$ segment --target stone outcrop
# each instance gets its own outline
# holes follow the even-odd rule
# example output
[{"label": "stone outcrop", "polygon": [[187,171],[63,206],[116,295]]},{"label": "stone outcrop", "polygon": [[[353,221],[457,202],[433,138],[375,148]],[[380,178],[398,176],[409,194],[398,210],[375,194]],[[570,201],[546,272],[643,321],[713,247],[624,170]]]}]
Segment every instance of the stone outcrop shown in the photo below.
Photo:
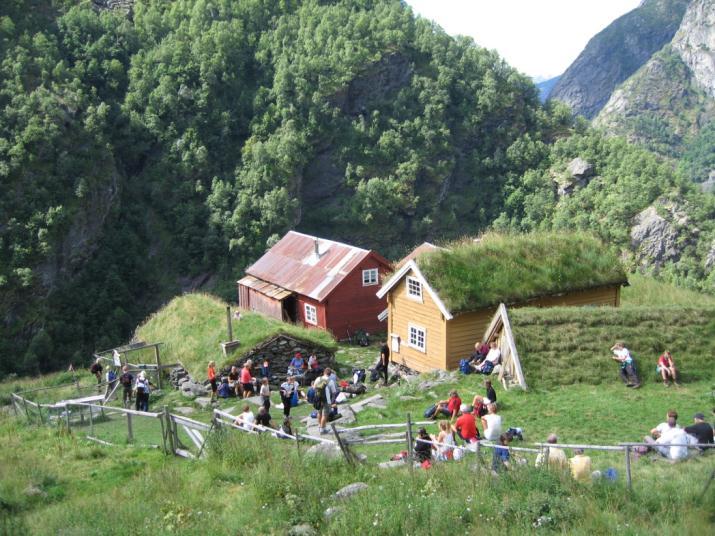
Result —
[{"label": "stone outcrop", "polygon": [[691,228],[689,218],[685,209],[672,202],[658,200],[655,204],[648,207],[639,213],[634,219],[630,234],[631,238],[631,245],[638,263],[642,266],[652,266],[659,268],[667,261],[677,262],[680,258],[684,247],[691,241],[696,239],[700,231],[696,228]]},{"label": "stone outcrop", "polygon": [[122,11],[128,14],[132,13],[133,8],[135,1],[133,0],[92,0],[92,6],[95,10],[99,11],[106,10],[117,10]]},{"label": "stone outcrop", "polygon": [[571,161],[568,165],[565,173],[557,175],[552,179],[556,185],[558,196],[567,196],[573,193],[577,188],[581,188],[586,186],[594,176],[594,168],[592,164],[582,158],[578,157]]}]

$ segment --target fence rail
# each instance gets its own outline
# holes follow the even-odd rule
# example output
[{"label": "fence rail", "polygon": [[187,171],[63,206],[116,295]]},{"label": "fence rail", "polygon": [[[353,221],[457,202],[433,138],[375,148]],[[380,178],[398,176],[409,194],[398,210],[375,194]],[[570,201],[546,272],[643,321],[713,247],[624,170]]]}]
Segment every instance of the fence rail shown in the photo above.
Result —
[{"label": "fence rail", "polygon": [[[78,429],[88,427],[87,439],[106,446],[116,445],[117,415],[124,421],[127,442],[133,443],[136,435],[134,420],[160,422],[160,436],[164,452],[188,458],[204,458],[206,439],[203,434],[210,434],[218,427],[254,434],[258,432],[271,434],[278,438],[294,440],[297,445],[301,440],[339,446],[349,463],[355,463],[355,456],[350,452],[349,447],[393,444],[404,444],[408,453],[407,462],[412,466],[414,443],[428,443],[435,447],[459,449],[465,453],[475,453],[479,458],[483,449],[507,449],[511,451],[548,456],[549,448],[590,450],[624,454],[625,477],[628,488],[632,488],[631,455],[634,449],[641,447],[682,447],[705,450],[715,448],[715,444],[665,443],[622,442],[617,445],[602,445],[555,443],[534,443],[529,446],[503,446],[484,440],[476,442],[474,446],[449,444],[417,438],[413,444],[413,427],[434,424],[434,420],[412,422],[409,413],[405,422],[367,425],[338,428],[333,425],[334,439],[299,433],[288,434],[280,430],[253,423],[236,423],[237,416],[218,409],[213,410],[211,424],[170,413],[166,406],[159,412],[145,412],[97,403],[104,400],[103,396],[97,395],[44,404],[30,400],[16,393],[11,393],[12,408],[18,418],[24,414],[28,422],[44,424],[56,424]],[[112,441],[97,437],[95,431],[106,422],[114,425]],[[371,436],[351,437],[347,434],[359,434],[363,432],[398,429],[405,430]],[[188,440],[188,446],[181,441],[179,426]],[[161,445],[151,444],[155,448]]]}]

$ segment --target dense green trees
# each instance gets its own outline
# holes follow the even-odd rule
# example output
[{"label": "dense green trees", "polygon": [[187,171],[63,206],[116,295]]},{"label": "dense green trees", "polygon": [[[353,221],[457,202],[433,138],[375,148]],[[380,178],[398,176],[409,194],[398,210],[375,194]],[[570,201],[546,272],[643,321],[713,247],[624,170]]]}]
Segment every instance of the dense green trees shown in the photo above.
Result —
[{"label": "dense green trees", "polygon": [[[171,295],[208,276],[232,297],[235,278],[279,236],[292,227],[398,255],[420,240],[450,238],[484,230],[499,216],[498,225],[519,228],[597,226],[605,237],[624,243],[627,217],[678,184],[668,169],[643,157],[627,164],[642,169],[624,174],[618,155],[626,148],[592,135],[560,105],[542,106],[531,81],[467,38],[452,38],[396,0],[135,0],[132,12],[96,10],[85,0],[33,0],[31,10],[22,0],[9,0],[0,7],[0,372],[43,369],[86,360],[91,350],[123,342],[140,319]],[[547,173],[553,164],[582,151],[604,162],[609,182],[584,206],[576,199],[555,203]],[[552,144],[576,131],[580,136]]]}]

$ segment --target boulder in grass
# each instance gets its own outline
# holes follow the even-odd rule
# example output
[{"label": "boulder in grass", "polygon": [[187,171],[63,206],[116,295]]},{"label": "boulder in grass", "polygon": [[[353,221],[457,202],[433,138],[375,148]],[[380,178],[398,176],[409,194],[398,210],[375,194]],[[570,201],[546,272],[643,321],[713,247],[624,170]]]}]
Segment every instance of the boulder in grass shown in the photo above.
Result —
[{"label": "boulder in grass", "polygon": [[339,499],[343,499],[348,498],[368,488],[368,484],[361,482],[357,482],[348,485],[342,488],[335,493],[334,496]]},{"label": "boulder in grass", "polygon": [[193,401],[197,404],[203,409],[207,409],[206,408],[211,406],[211,399],[208,397],[198,397]]},{"label": "boulder in grass", "polygon": [[337,459],[342,457],[342,452],[336,444],[332,443],[319,443],[314,445],[307,450],[307,455],[312,456],[317,456],[324,457],[330,459]]},{"label": "boulder in grass", "polygon": [[329,520],[338,515],[344,511],[344,507],[335,506],[331,506],[325,510],[323,515],[326,520]]},{"label": "boulder in grass", "polygon": [[291,528],[288,533],[289,536],[313,536],[317,534],[316,530],[312,526],[308,524],[300,524],[292,527]]}]

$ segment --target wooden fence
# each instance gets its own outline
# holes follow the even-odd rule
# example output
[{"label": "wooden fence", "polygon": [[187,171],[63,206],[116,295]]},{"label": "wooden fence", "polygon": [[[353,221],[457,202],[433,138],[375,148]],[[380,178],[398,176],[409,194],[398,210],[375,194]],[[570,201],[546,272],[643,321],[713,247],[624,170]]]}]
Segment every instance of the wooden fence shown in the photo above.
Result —
[{"label": "wooden fence", "polygon": [[[76,399],[49,404],[41,404],[12,393],[12,407],[18,417],[24,415],[29,423],[49,424],[53,422],[70,430],[74,427],[90,427],[86,439],[105,445],[114,444],[94,436],[95,424],[98,419],[106,420],[107,415],[120,415],[125,422],[127,442],[131,443],[135,440],[134,419],[147,419],[159,423],[161,434],[161,445],[155,445],[166,453],[192,459],[204,458],[207,436],[216,430],[225,429],[251,434],[268,433],[277,438],[293,440],[298,448],[301,441],[332,444],[340,448],[347,462],[353,464],[360,462],[350,447],[392,444],[403,444],[407,453],[406,462],[412,468],[414,460],[414,446],[416,442],[428,443],[436,447],[460,449],[464,455],[475,455],[480,463],[485,449],[507,449],[512,452],[542,455],[547,467],[549,448],[577,449],[623,453],[626,485],[631,490],[633,481],[632,458],[636,447],[653,447],[653,444],[624,442],[616,445],[566,444],[534,443],[530,446],[503,446],[484,440],[468,445],[450,445],[414,438],[413,427],[434,424],[434,421],[413,422],[409,413],[405,422],[399,423],[376,424],[339,428],[332,424],[333,439],[301,433],[288,434],[280,430],[252,423],[236,423],[237,416],[217,409],[213,410],[211,424],[170,413],[166,406],[159,412],[145,412],[93,403],[97,400]],[[705,450],[715,448],[714,444],[657,444],[658,447],[685,447]],[[378,435],[361,436],[361,432],[383,432]],[[182,442],[179,431],[188,439],[188,445]],[[52,411],[59,410],[60,414],[52,415]],[[86,399],[105,397],[97,395]]]}]

